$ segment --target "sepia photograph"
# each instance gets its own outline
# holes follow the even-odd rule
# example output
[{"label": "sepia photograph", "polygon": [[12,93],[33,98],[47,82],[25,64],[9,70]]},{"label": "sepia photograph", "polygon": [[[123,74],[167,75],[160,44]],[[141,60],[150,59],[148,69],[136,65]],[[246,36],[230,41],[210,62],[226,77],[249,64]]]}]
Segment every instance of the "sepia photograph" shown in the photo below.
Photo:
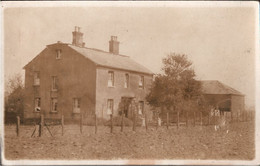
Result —
[{"label": "sepia photograph", "polygon": [[1,2],[1,93],[1,161],[3,165],[82,165],[95,164],[148,165],[175,164],[196,165],[200,164],[217,165],[259,165],[259,113],[257,100],[259,101],[259,54],[259,7],[257,2],[181,2],[125,2],[18,2]]}]

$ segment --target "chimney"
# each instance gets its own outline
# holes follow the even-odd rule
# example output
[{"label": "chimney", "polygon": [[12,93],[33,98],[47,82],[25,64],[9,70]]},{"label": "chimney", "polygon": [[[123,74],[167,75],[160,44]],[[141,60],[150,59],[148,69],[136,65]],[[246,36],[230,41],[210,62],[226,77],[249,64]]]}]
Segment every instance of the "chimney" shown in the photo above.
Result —
[{"label": "chimney", "polygon": [[119,42],[117,40],[117,36],[111,36],[111,40],[109,42],[109,52],[115,54],[119,54]]},{"label": "chimney", "polygon": [[83,34],[84,33],[80,32],[80,27],[75,26],[75,29],[73,33],[72,31],[73,37],[73,39],[72,44],[76,46],[83,47],[84,47],[85,43],[83,43]]}]

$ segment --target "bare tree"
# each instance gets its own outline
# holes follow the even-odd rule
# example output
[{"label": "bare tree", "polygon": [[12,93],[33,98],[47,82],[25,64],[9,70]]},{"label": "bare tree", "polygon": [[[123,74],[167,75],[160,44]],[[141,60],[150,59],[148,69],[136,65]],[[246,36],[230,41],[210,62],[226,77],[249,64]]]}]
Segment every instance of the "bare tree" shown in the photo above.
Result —
[{"label": "bare tree", "polygon": [[23,80],[21,74],[14,74],[7,82],[5,88],[5,123],[11,123],[15,121],[15,118],[17,115],[21,117],[22,120],[23,118],[23,111],[24,93],[24,87]]}]

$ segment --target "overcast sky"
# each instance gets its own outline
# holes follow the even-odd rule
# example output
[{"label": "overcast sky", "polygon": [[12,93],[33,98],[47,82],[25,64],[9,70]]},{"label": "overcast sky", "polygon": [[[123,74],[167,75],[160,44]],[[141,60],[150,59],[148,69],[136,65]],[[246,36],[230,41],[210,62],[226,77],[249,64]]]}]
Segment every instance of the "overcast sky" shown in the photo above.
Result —
[{"label": "overcast sky", "polygon": [[4,10],[4,69],[5,79],[10,77],[15,73],[24,73],[22,68],[48,45],[60,41],[67,43],[72,43],[72,32],[75,26],[79,26],[84,34],[84,40],[86,47],[102,49],[108,52],[108,43],[111,35],[117,35],[120,42],[120,53],[129,56],[155,73],[159,73],[162,66],[162,58],[171,52],[187,54],[189,59],[193,62],[195,71],[199,80],[218,80],[246,94],[246,103],[248,107],[254,105],[255,85],[255,32],[255,12],[258,12],[254,8],[246,7],[205,7],[201,8],[183,7],[102,7],[97,8],[93,7],[79,8],[55,8],[8,8]]}]

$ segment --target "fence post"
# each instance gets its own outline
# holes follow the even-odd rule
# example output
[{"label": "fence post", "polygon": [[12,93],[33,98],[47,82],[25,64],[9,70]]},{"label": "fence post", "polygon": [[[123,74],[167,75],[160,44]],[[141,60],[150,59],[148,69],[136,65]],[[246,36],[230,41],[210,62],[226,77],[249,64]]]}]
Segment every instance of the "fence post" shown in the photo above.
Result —
[{"label": "fence post", "polygon": [[179,111],[177,111],[177,129],[179,129]]},{"label": "fence post", "polygon": [[123,132],[124,124],[124,113],[122,113],[121,122],[121,132]]},{"label": "fence post", "polygon": [[61,120],[62,132],[62,137],[64,134],[64,115],[61,116]]},{"label": "fence post", "polygon": [[210,118],[211,112],[209,110],[208,117],[208,125],[210,125]]},{"label": "fence post", "polygon": [[16,129],[17,137],[21,136],[20,135],[20,117],[18,115],[17,118]]},{"label": "fence post", "polygon": [[200,111],[200,124],[202,127],[202,111]]},{"label": "fence post", "polygon": [[145,123],[146,131],[148,131],[148,126],[147,113],[145,113]]},{"label": "fence post", "polygon": [[81,114],[80,121],[80,132],[82,135],[83,130],[82,132],[83,124],[83,114]]},{"label": "fence post", "polygon": [[43,130],[44,120],[44,115],[41,115],[40,118],[39,131],[39,136],[40,138],[43,134]]},{"label": "fence post", "polygon": [[213,121],[214,125],[216,125],[216,117],[215,112],[214,110]]},{"label": "fence post", "polygon": [[188,127],[188,111],[186,111],[186,127]]},{"label": "fence post", "polygon": [[111,129],[110,133],[113,133],[113,114],[110,115],[111,121]]},{"label": "fence post", "polygon": [[196,114],[194,110],[193,112],[193,124],[194,128],[196,124]]},{"label": "fence post", "polygon": [[167,122],[166,121],[167,124],[167,130],[169,127],[169,113],[167,109],[167,120],[166,118]]},{"label": "fence post", "polygon": [[133,115],[133,131],[137,130],[136,129],[136,115],[134,110]]},{"label": "fence post", "polygon": [[95,134],[97,134],[97,129],[98,131],[97,127],[98,123],[97,122],[97,114],[95,112]]},{"label": "fence post", "polygon": [[231,111],[231,122],[233,122],[233,113],[231,109],[230,113]]}]

